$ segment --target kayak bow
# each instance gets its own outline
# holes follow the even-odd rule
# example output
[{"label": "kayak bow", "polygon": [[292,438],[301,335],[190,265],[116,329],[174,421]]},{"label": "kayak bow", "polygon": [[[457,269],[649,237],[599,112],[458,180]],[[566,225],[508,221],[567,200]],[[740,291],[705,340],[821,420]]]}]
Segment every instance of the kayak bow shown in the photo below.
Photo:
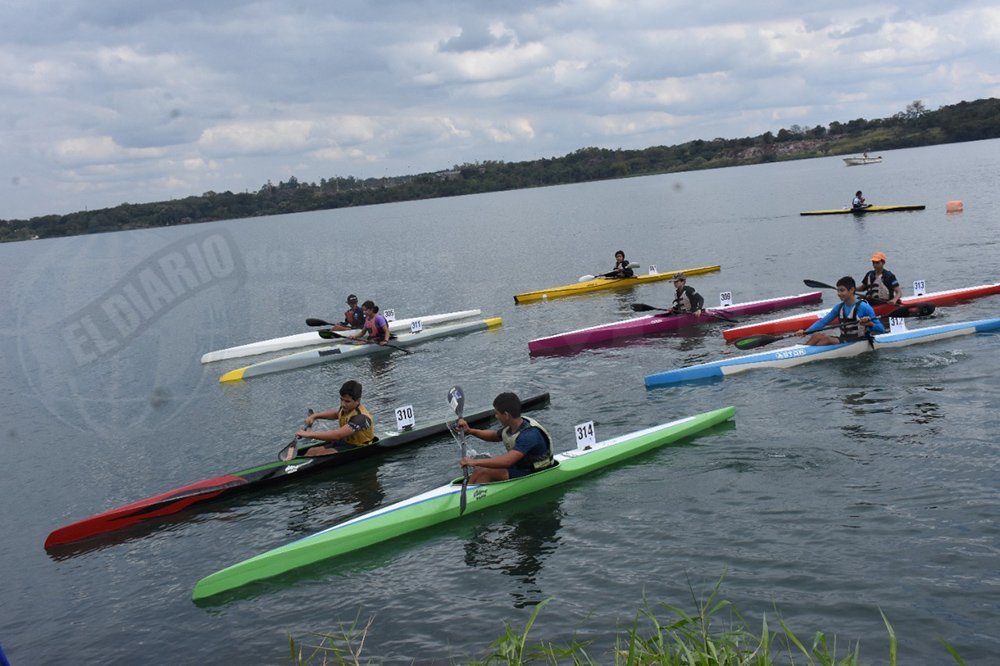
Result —
[{"label": "kayak bow", "polygon": [[[273,461],[235,472],[193,483],[95,515],[54,530],[45,540],[45,549],[50,549],[180,512],[192,505],[205,503],[235,494],[297,479],[306,474],[323,469],[338,467],[363,459],[384,455],[395,449],[427,440],[447,432],[452,419],[433,422],[418,428],[386,433],[372,445],[348,449],[332,455],[317,457],[297,457],[289,461]],[[534,409],[549,403],[549,393],[544,393],[525,399],[522,403],[522,410]],[[491,408],[463,416],[470,423],[486,422],[495,415]],[[319,442],[307,440],[298,446],[298,456]]]},{"label": "kayak bow", "polygon": [[[459,518],[461,477],[450,483],[408,499],[359,516],[216,572],[199,581],[193,591],[193,600],[204,599],[332,557],[350,552],[450,520]],[[734,407],[726,407],[624,435],[598,443],[592,447],[567,451],[556,456],[556,466],[513,480],[469,486],[466,515],[560,484],[650,450],[695,434],[732,418],[735,412]]]}]

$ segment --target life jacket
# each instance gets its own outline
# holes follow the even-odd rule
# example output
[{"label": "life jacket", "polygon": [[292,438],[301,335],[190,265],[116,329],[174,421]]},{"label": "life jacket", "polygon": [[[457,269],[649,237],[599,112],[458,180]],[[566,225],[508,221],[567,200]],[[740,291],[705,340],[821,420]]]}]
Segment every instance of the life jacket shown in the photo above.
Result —
[{"label": "life jacket", "polygon": [[357,408],[346,413],[340,412],[338,419],[340,427],[347,425],[351,418],[359,414],[368,418],[368,425],[365,429],[354,432],[350,435],[342,440],[343,441],[354,446],[363,446],[371,443],[375,438],[374,422],[369,412],[363,405],[359,404]]},{"label": "life jacket", "polygon": [[360,307],[347,309],[344,314],[344,325],[350,326],[352,328],[359,328],[364,325],[365,319],[363,312]]},{"label": "life jacket", "polygon": [[524,456],[514,466],[518,468],[532,472],[541,470],[550,467],[556,463],[552,455],[551,436],[539,423],[528,417],[521,415],[522,425],[516,432],[511,432],[509,426],[502,429],[501,434],[502,441],[507,451],[513,450],[520,435],[529,427],[537,428],[542,434],[547,446],[546,454],[541,456]]},{"label": "life jacket", "polygon": [[693,288],[685,286],[679,292],[673,302],[672,309],[676,312],[688,313],[693,312],[692,304],[690,294],[694,292]]},{"label": "life jacket", "polygon": [[867,285],[866,297],[884,300],[890,300],[895,292],[895,288],[890,284],[890,279],[894,277],[892,273],[883,269],[881,276],[877,276],[874,270],[868,271],[864,277],[862,282]]},{"label": "life jacket", "polygon": [[867,337],[865,332],[860,329],[863,328],[859,326],[857,312],[860,302],[855,302],[849,317],[847,314],[847,303],[841,303],[839,316],[840,328],[840,337],[841,341],[858,340]]},{"label": "life jacket", "polygon": [[379,341],[383,339],[388,323],[386,322],[384,327],[378,323],[381,316],[383,322],[386,321],[380,313],[376,313],[370,320],[366,319],[363,327],[368,333],[369,339]]}]

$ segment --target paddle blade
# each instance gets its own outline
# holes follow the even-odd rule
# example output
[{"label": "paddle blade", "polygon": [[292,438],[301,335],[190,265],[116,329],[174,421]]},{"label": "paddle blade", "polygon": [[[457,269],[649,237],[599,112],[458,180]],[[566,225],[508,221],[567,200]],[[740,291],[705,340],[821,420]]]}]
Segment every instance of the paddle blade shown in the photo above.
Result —
[{"label": "paddle blade", "polygon": [[459,386],[454,386],[448,390],[448,401],[454,413],[461,419],[464,407],[464,390]]},{"label": "paddle blade", "polygon": [[306,318],[306,325],[311,326],[331,326],[334,325],[324,320],[316,318]]},{"label": "paddle blade", "polygon": [[890,318],[922,317],[931,315],[935,310],[936,306],[932,303],[920,303],[922,304],[906,305],[902,306],[885,315]]},{"label": "paddle blade", "polygon": [[585,282],[596,279],[596,276],[592,275],[584,275],[579,277],[577,281],[580,282]]},{"label": "paddle blade", "polygon": [[760,335],[750,336],[738,339],[734,342],[734,346],[742,350],[754,349],[784,339],[784,337],[762,334]]},{"label": "paddle blade", "polygon": [[634,311],[639,312],[643,312],[657,310],[661,309],[642,303],[634,303],[629,306]]},{"label": "paddle blade", "polygon": [[836,287],[825,283],[808,279],[803,280],[805,285],[811,288],[818,288],[831,289],[836,290]]}]

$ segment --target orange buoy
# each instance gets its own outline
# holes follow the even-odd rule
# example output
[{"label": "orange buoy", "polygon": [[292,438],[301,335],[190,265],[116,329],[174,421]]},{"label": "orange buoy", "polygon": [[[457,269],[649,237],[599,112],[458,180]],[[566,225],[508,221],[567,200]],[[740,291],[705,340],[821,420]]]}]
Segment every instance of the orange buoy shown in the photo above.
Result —
[{"label": "orange buoy", "polygon": [[964,208],[962,200],[953,200],[947,202],[946,207],[946,211],[949,213],[962,212]]}]

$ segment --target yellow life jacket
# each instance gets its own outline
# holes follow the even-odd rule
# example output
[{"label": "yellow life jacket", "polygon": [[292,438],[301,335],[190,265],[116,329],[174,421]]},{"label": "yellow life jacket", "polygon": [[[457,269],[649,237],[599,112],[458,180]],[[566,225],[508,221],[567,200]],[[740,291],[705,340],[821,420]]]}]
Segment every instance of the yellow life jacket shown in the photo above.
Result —
[{"label": "yellow life jacket", "polygon": [[360,414],[368,418],[368,427],[362,430],[357,431],[342,440],[343,441],[354,446],[362,446],[370,444],[375,439],[374,421],[367,409],[360,403],[357,408],[345,414],[342,410],[339,415],[339,422],[340,426],[345,426],[353,416]]}]

